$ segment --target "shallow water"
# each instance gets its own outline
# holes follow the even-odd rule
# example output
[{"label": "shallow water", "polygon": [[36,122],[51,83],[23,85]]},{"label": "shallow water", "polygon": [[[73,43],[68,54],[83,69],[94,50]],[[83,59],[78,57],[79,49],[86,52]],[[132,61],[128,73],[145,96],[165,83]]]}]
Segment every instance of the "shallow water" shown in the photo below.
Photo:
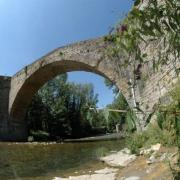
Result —
[{"label": "shallow water", "polygon": [[12,179],[23,180],[33,180],[31,179],[40,180],[49,180],[56,176],[61,177],[66,177],[69,175],[85,174],[91,171],[103,168],[104,164],[99,162],[97,159],[102,156],[113,150],[119,150],[123,148],[124,142],[123,140],[113,140],[109,141],[91,142],[76,143],[54,144],[39,143],[35,144],[19,143],[0,143],[0,180],[8,180]]}]

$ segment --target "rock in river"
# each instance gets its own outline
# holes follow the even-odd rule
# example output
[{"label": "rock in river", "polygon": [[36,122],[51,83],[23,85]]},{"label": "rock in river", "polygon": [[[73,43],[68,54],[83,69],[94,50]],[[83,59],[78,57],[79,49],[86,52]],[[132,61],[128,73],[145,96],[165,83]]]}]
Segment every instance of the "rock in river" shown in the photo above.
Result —
[{"label": "rock in river", "polygon": [[120,166],[125,167],[130,163],[136,159],[136,155],[131,154],[129,153],[130,151],[126,149],[124,151],[124,149],[116,153],[113,153],[107,156],[103,157],[100,158],[100,160],[106,163],[111,166],[116,167]]},{"label": "rock in river", "polygon": [[115,179],[116,171],[119,169],[111,168],[105,168],[103,169],[95,171],[93,174],[82,175],[80,176],[71,176],[67,178],[56,177],[52,180],[113,180]]}]

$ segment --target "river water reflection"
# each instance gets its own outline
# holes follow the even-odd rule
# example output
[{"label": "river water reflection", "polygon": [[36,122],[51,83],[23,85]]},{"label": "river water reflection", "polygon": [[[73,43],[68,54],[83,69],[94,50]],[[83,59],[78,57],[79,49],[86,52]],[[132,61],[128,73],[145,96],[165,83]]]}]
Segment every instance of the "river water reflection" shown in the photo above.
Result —
[{"label": "river water reflection", "polygon": [[8,180],[12,179],[25,180],[49,180],[56,176],[61,177],[65,177],[69,175],[82,174],[88,173],[90,171],[102,168],[104,167],[104,164],[99,162],[97,158],[113,150],[119,150],[123,148],[124,142],[123,140],[112,140],[110,141],[89,142],[77,143],[53,144],[39,143],[35,143],[30,144],[26,143],[0,143],[0,180]]}]

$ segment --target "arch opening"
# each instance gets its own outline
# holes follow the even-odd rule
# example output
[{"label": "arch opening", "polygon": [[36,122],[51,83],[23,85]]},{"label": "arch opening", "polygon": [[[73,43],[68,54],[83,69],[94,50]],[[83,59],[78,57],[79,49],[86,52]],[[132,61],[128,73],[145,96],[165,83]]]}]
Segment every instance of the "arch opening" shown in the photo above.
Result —
[{"label": "arch opening", "polygon": [[[102,76],[96,75],[93,73],[83,73],[78,71],[81,80],[76,80],[72,77],[68,78],[73,73],[77,79],[76,73],[71,72],[70,75],[63,74],[57,76],[53,79],[49,81],[41,88],[38,91],[35,95],[28,109],[25,120],[28,124],[28,135],[35,137],[35,140],[39,140],[41,134],[45,139],[40,140],[46,140],[48,139],[53,141],[56,140],[70,138],[78,138],[108,133],[115,129],[114,124],[110,124],[105,117],[105,106],[112,103],[114,99],[114,95],[113,90],[106,86],[105,80]],[[98,92],[105,93],[104,99],[98,97]],[[97,91],[97,86],[99,89],[99,84],[101,89]],[[82,76],[86,77],[84,82]],[[107,96],[111,95],[111,100]],[[101,102],[98,104],[99,99]],[[95,79],[96,83],[93,83]],[[110,125],[110,128],[106,128]],[[99,95],[103,95],[99,93]],[[92,78],[93,80],[89,79]]]},{"label": "arch opening", "polygon": [[113,79],[103,72],[101,71],[96,67],[94,67],[84,63],[75,61],[71,61],[63,60],[65,61],[60,61],[51,63],[46,65],[41,68],[40,68],[32,74],[28,76],[28,71],[26,77],[22,85],[17,93],[13,103],[12,104],[9,110],[10,112],[10,119],[15,122],[19,122],[23,121],[26,113],[27,108],[29,105],[33,96],[44,84],[58,75],[69,72],[76,71],[80,71],[91,72],[99,75],[109,80],[114,83],[117,83]]}]

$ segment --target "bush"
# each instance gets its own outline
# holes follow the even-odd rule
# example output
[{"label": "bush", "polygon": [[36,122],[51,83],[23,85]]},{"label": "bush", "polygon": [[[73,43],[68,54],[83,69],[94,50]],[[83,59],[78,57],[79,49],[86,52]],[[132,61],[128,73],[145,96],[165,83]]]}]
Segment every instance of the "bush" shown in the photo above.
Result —
[{"label": "bush", "polygon": [[176,142],[176,138],[171,131],[168,131],[160,128],[159,126],[155,125],[150,125],[148,129],[147,130],[142,132],[143,133],[137,133],[131,134],[129,138],[126,140],[126,144],[127,146],[131,151],[133,153],[139,154],[140,148],[145,147],[149,147],[154,144],[159,143],[163,145],[164,146],[171,146],[175,144]]},{"label": "bush", "polygon": [[149,137],[147,142],[146,145],[151,145],[156,143],[160,143],[165,146],[170,146],[174,145],[174,144],[176,141],[176,139],[174,135],[174,131],[169,131],[165,129],[161,129],[160,127],[155,125],[151,125],[147,131],[147,133],[146,131],[148,137]]},{"label": "bush", "polygon": [[131,153],[135,154],[139,154],[140,147],[141,149],[144,145],[146,141],[146,137],[144,133],[135,133],[131,135],[126,141],[126,145],[131,151]]}]

